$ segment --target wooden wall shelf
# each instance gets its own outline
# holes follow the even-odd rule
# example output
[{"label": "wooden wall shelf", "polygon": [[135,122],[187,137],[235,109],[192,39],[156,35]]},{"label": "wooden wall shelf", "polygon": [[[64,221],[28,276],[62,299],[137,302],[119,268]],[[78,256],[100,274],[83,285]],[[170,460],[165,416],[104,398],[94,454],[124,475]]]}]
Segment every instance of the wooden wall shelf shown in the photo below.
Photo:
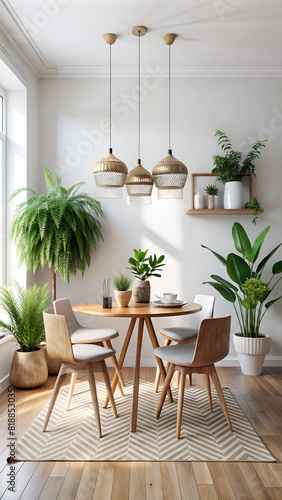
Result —
[{"label": "wooden wall shelf", "polygon": [[[195,177],[216,177],[218,174],[206,173],[191,173],[191,208],[185,213],[188,215],[235,215],[233,214],[240,215],[248,215],[253,213],[255,211],[252,209],[226,209],[222,208],[218,209],[206,209],[208,208],[200,209],[194,209],[194,181]],[[252,174],[244,174],[244,177],[247,177],[249,180],[249,202],[252,198]],[[257,212],[258,214],[263,213],[264,209],[259,209]]]}]

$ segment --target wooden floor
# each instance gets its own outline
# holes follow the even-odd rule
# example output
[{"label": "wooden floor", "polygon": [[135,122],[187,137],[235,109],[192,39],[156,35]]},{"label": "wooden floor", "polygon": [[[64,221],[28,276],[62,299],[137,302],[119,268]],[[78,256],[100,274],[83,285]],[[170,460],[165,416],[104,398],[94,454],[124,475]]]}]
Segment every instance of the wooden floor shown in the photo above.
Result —
[{"label": "wooden floor", "polygon": [[[0,394],[0,498],[18,500],[53,500],[58,499],[69,500],[73,499],[86,500],[169,500],[258,499],[282,499],[282,368],[264,368],[263,377],[247,377],[242,375],[239,368],[219,368],[218,372],[223,387],[229,387],[261,439],[276,459],[277,463],[209,462],[132,462],[22,462],[15,464],[16,478],[16,493],[7,491],[7,475],[11,468],[6,463],[7,455],[7,390]],[[53,375],[42,387],[32,390],[16,390],[17,414],[17,437],[20,438],[49,399],[55,378]],[[142,368],[141,379],[154,381],[154,368]],[[124,368],[124,375],[126,379],[132,378],[134,369]],[[193,385],[203,386],[201,377],[195,375]]]}]

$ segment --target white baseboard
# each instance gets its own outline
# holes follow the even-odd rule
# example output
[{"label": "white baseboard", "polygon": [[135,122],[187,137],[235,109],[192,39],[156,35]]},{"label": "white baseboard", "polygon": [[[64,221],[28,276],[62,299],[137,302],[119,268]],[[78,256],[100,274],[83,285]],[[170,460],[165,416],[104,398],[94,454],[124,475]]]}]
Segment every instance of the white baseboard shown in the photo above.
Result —
[{"label": "white baseboard", "polygon": [[3,378],[0,381],[0,393],[4,391],[9,385],[10,384],[9,379],[9,374],[7,375]]},{"label": "white baseboard", "polygon": [[[282,356],[266,356],[264,366],[273,367],[282,367]],[[234,357],[230,356],[219,362],[215,364],[218,366],[235,367],[239,366],[239,362],[238,358],[234,356]],[[156,367],[157,365],[155,358],[141,358],[140,367]],[[123,366],[128,367],[135,367],[135,358],[130,358],[126,359]]]}]

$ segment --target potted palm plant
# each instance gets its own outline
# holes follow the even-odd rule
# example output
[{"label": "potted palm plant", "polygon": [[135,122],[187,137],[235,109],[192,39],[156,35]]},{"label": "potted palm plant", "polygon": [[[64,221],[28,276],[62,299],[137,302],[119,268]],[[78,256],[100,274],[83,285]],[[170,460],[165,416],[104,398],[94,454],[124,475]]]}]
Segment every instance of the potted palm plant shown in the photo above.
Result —
[{"label": "potted palm plant", "polygon": [[6,318],[0,319],[0,331],[7,333],[12,334],[19,349],[15,351],[11,366],[10,375],[10,383],[17,388],[33,388],[41,385],[48,379],[48,370],[43,350],[38,346],[44,339],[43,311],[48,307],[50,300],[48,288],[49,288],[49,282],[40,286],[36,284],[26,290],[15,281],[14,287],[8,287],[4,286],[0,287],[0,309]]},{"label": "potted palm plant", "polygon": [[119,307],[127,307],[129,303],[132,294],[132,290],[129,290],[132,280],[124,273],[119,273],[118,275],[114,276],[114,282],[115,288],[114,293],[117,304],[118,303]]},{"label": "potted palm plant", "polygon": [[92,250],[96,248],[97,241],[102,238],[100,221],[95,217],[104,215],[99,202],[84,192],[80,192],[81,187],[86,183],[81,182],[74,185],[68,189],[62,188],[60,175],[55,179],[47,168],[44,168],[47,194],[37,194],[34,190],[27,188],[22,188],[15,191],[10,199],[14,198],[20,192],[26,190],[32,192],[34,196],[16,207],[11,224],[11,237],[17,246],[17,254],[19,258],[19,265],[25,263],[28,270],[36,271],[39,265],[43,268],[47,265],[52,269],[52,289],[53,301],[56,300],[56,271],[58,271],[63,281],[69,281],[71,275],[75,275],[79,269],[83,277],[86,267],[90,265]]},{"label": "potted palm plant", "polygon": [[157,258],[156,254],[147,257],[148,249],[145,251],[134,249],[134,257],[130,257],[128,261],[130,265],[127,269],[129,269],[136,279],[133,283],[132,291],[132,295],[134,302],[141,303],[145,303],[150,301],[150,283],[147,279],[152,276],[161,277],[161,274],[158,273],[162,271],[161,267],[162,268],[165,264],[163,262],[165,258],[164,254]]},{"label": "potted palm plant", "polygon": [[255,171],[254,160],[260,157],[261,150],[265,145],[266,140],[262,140],[256,141],[244,159],[242,159],[242,153],[233,150],[232,144],[226,134],[220,130],[216,130],[215,134],[218,138],[218,144],[224,152],[225,156],[218,155],[214,155],[213,158],[214,167],[212,173],[217,174],[216,180],[224,185],[224,209],[240,209],[244,207],[242,182],[244,174],[251,174],[255,175]]},{"label": "potted palm plant", "polygon": [[270,337],[261,333],[260,327],[267,310],[282,297],[276,297],[269,300],[270,295],[282,277],[278,278],[274,283],[275,276],[282,273],[282,260],[273,264],[271,278],[263,282],[262,276],[268,262],[281,245],[281,242],[272,250],[257,264],[257,260],[264,240],[270,228],[270,225],[260,233],[252,246],[244,228],[236,221],[232,229],[232,234],[235,247],[239,255],[231,252],[226,258],[202,244],[202,247],[207,249],[213,253],[225,267],[231,282],[217,275],[211,275],[212,281],[203,282],[214,287],[225,299],[233,304],[240,328],[240,333],[233,334],[234,346],[237,352],[243,373],[249,375],[260,375],[265,356],[270,351]]}]

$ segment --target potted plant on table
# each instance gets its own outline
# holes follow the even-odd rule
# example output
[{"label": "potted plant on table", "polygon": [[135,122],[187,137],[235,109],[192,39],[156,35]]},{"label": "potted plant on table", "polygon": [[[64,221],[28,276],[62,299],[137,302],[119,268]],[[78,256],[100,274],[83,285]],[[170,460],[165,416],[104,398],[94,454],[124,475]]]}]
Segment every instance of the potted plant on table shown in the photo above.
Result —
[{"label": "potted plant on table", "polygon": [[204,188],[204,192],[206,193],[208,200],[208,204],[207,202],[208,208],[209,209],[214,209],[214,196],[217,196],[219,193],[219,187],[214,184],[209,184]]},{"label": "potted plant on table", "polygon": [[56,271],[58,271],[63,281],[69,281],[71,275],[75,275],[79,269],[83,275],[87,266],[89,267],[93,249],[99,239],[103,239],[101,232],[101,222],[95,217],[104,215],[99,202],[80,189],[86,183],[80,182],[66,190],[61,184],[61,177],[58,173],[56,180],[48,169],[44,167],[47,194],[38,194],[30,188],[22,188],[15,191],[10,199],[14,198],[17,194],[23,191],[31,191],[34,196],[16,207],[11,224],[11,237],[17,246],[17,254],[19,258],[19,265],[25,263],[28,271],[31,270],[35,271],[40,265],[43,269],[47,264],[52,270],[52,289],[53,301],[56,300]]},{"label": "potted plant on table", "polygon": [[114,293],[117,304],[118,303],[119,307],[127,307],[129,303],[132,294],[132,290],[129,290],[130,285],[132,280],[127,276],[123,273],[121,273],[115,276],[114,277],[114,282],[115,288]]},{"label": "potted plant on table", "polygon": [[146,303],[150,301],[150,283],[147,279],[152,276],[161,277],[161,274],[158,273],[162,271],[161,267],[162,268],[165,264],[163,262],[165,258],[164,254],[157,258],[156,254],[147,257],[148,249],[145,251],[134,249],[134,257],[130,257],[128,262],[131,266],[126,269],[129,269],[136,279],[133,283],[132,291],[132,295],[134,302],[141,303]]},{"label": "potted plant on table", "polygon": [[211,275],[212,281],[203,282],[209,284],[220,293],[222,297],[233,304],[240,328],[240,333],[233,334],[234,346],[237,352],[243,373],[247,375],[260,375],[265,356],[270,350],[270,337],[261,333],[260,328],[262,320],[267,310],[281,298],[282,296],[269,300],[269,296],[282,277],[273,282],[275,276],[282,273],[282,261],[275,262],[272,267],[272,275],[268,281],[263,281],[262,276],[268,262],[281,245],[281,242],[257,264],[257,260],[264,240],[270,228],[270,225],[260,233],[252,246],[244,228],[237,222],[233,224],[232,233],[235,248],[240,255],[231,252],[226,258],[202,244],[202,247],[207,249],[213,253],[226,268],[227,274],[233,283],[217,275]]},{"label": "potted plant on table", "polygon": [[40,286],[36,284],[26,290],[16,282],[13,288],[4,286],[0,287],[0,307],[7,319],[0,319],[0,330],[13,335],[19,349],[15,351],[11,366],[10,375],[10,383],[17,388],[33,388],[41,385],[48,379],[48,370],[43,350],[38,346],[44,339],[43,311],[48,307],[50,300],[48,288],[49,282]]},{"label": "potted plant on table", "polygon": [[231,142],[225,133],[219,130],[216,130],[215,134],[218,138],[217,142],[225,154],[224,156],[218,155],[214,155],[213,158],[214,167],[212,173],[218,174],[216,180],[224,185],[224,209],[240,209],[244,207],[242,182],[244,174],[248,173],[255,175],[255,171],[254,160],[260,157],[261,150],[265,145],[266,140],[262,140],[256,141],[244,159],[242,159],[242,153],[233,150]]}]

